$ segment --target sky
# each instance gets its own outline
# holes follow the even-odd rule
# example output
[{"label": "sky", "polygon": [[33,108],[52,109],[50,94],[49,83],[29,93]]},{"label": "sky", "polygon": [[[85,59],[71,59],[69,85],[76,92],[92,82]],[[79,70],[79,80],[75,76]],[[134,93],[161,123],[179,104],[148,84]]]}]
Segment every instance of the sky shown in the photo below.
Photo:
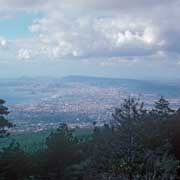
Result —
[{"label": "sky", "polygon": [[48,76],[57,77],[71,75],[79,75],[111,77],[141,79],[156,79],[171,80],[180,79],[180,25],[179,21],[180,17],[180,0],[132,0],[60,0],[0,0],[0,77],[5,78],[27,76]]}]

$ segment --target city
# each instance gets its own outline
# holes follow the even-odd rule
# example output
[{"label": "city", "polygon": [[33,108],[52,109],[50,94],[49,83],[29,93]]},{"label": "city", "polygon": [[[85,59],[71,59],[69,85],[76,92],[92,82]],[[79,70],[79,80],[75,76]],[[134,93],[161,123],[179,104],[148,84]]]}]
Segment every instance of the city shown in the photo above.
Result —
[{"label": "city", "polygon": [[[24,97],[23,101],[17,99],[16,103],[9,104],[10,112],[9,118],[16,124],[16,128],[12,130],[16,132],[33,131],[41,131],[46,129],[57,128],[61,122],[65,122],[72,127],[92,127],[92,122],[97,122],[100,126],[111,121],[113,111],[114,113],[115,108],[119,107],[123,100],[129,96],[135,97],[144,103],[145,107],[150,108],[153,106],[155,101],[162,96],[168,99],[172,107],[176,109],[180,103],[180,96],[178,99],[177,95],[179,91],[175,92],[177,87],[173,84],[172,86],[167,85],[166,91],[164,91],[165,84],[159,85],[157,88],[155,83],[153,88],[153,84],[149,82],[129,80],[101,78],[79,77],[73,76],[75,77],[68,77],[56,79],[49,79],[45,80],[37,79],[32,83],[33,79],[29,81],[25,78],[24,80],[13,80],[16,81],[14,88],[15,96],[19,93]],[[151,89],[144,88],[144,84],[146,85],[149,83],[151,84]],[[132,81],[137,86],[131,88]],[[12,82],[8,84],[12,89]]]}]

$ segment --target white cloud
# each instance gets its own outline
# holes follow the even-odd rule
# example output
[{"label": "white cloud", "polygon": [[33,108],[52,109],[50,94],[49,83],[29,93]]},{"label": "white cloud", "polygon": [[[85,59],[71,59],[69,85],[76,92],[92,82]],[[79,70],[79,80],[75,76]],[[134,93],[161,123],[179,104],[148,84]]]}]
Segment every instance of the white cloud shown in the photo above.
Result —
[{"label": "white cloud", "polygon": [[142,22],[142,19],[137,19],[133,22],[133,18],[126,18],[126,21],[118,16],[116,16],[109,18],[87,17],[79,17],[72,20],[66,17],[63,17],[56,15],[50,13],[47,17],[35,21],[33,25],[29,27],[32,32],[37,32],[40,34],[38,43],[42,46],[51,51],[51,53],[55,58],[62,57],[77,57],[81,58],[97,56],[112,56],[116,55],[118,56],[122,54],[131,56],[136,50],[136,56],[139,52],[141,55],[144,51],[145,54],[151,53],[153,49],[157,49],[160,47],[156,44],[159,40],[154,33],[156,33],[154,29],[156,29],[152,23],[146,22]]},{"label": "white cloud", "polygon": [[[67,2],[72,5],[75,6],[89,8],[96,8],[104,10],[105,9],[113,9],[113,10],[117,9],[126,10],[135,9],[139,9],[143,8],[147,9],[160,6],[166,6],[169,4],[170,4],[169,0],[157,0],[159,1],[151,0],[153,1],[145,0],[132,0],[134,1],[126,0],[128,1],[120,0],[110,0],[112,1],[106,0],[88,0],[86,1],[82,0],[78,0],[74,1],[72,0],[68,0],[63,2]],[[172,0],[171,3],[175,3],[179,2],[177,1],[179,0]]]},{"label": "white cloud", "polygon": [[[42,12],[44,16],[38,19],[35,19],[29,29],[31,33],[36,33],[34,38],[31,42],[28,38],[23,40],[23,44],[18,42],[19,41],[13,43],[16,48],[12,47],[12,49],[17,49],[18,53],[18,58],[23,59],[31,59],[32,57],[51,58],[59,59],[64,58],[79,58],[84,59],[89,58],[108,57],[121,57],[126,56],[133,57],[150,56],[154,55],[158,52],[165,52],[180,53],[180,48],[177,36],[180,37],[180,26],[177,22],[180,17],[179,8],[179,4],[177,0],[168,1],[168,0],[151,1],[147,0],[136,0],[132,1],[116,0],[86,0],[64,0],[60,1],[56,0],[49,1],[37,0],[26,1],[22,0],[0,0],[2,11],[12,12],[17,11],[37,11]],[[6,45],[6,41],[0,40],[0,46]]]},{"label": "white cloud", "polygon": [[106,67],[117,67],[117,65],[120,65],[125,64],[129,66],[131,66],[138,63],[139,61],[139,59],[133,58],[129,59],[124,57],[120,58],[114,57],[116,58],[109,58],[105,60],[101,60],[97,63],[99,66]]},{"label": "white cloud", "polygon": [[20,59],[25,60],[29,60],[31,57],[31,51],[26,49],[20,49],[18,52],[17,58],[18,57]]},{"label": "white cloud", "polygon": [[6,47],[7,45],[7,40],[5,38],[1,37],[0,38],[0,47]]}]

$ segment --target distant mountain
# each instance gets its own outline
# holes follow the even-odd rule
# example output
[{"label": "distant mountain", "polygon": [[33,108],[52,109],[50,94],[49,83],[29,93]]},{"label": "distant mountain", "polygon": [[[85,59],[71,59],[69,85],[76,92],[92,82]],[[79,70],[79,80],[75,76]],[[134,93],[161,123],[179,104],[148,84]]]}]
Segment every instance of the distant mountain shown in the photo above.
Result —
[{"label": "distant mountain", "polygon": [[[159,96],[162,95],[168,98],[168,97],[172,98],[175,97],[180,97],[180,83],[178,82],[164,82],[139,80],[133,79],[111,78],[98,77],[82,76],[68,76],[60,78],[42,77],[36,77],[38,78],[30,77],[23,77],[16,79],[0,79],[0,92],[1,98],[5,98],[8,100],[12,99],[12,95],[14,98],[23,96],[22,90],[21,92],[17,92],[17,89],[24,87],[26,87],[26,90],[31,89],[32,91],[33,87],[41,87],[50,92],[53,88],[62,88],[66,89],[67,85],[70,83],[78,83],[90,86],[94,86],[102,88],[119,88],[125,90],[128,94],[132,93],[141,94],[147,93],[151,94],[155,94]],[[10,97],[11,98],[6,98],[6,97]]]},{"label": "distant mountain", "polygon": [[143,92],[150,93],[154,93],[168,97],[176,96],[180,96],[180,86],[178,83],[172,82],[174,83],[169,82],[165,83],[166,82],[161,82],[155,81],[157,82],[141,80],[131,79],[111,78],[98,77],[82,76],[66,76],[68,77],[64,77],[61,79],[63,83],[81,83],[90,85],[94,86],[103,87],[120,87],[124,88],[128,91],[134,93],[132,92],[141,93],[145,93]]}]

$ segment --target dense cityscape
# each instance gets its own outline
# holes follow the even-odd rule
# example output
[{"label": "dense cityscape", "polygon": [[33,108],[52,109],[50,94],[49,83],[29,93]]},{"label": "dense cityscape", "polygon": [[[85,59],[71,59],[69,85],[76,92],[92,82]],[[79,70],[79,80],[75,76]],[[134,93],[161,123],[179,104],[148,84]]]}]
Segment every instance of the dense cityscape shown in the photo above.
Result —
[{"label": "dense cityscape", "polygon": [[[174,109],[180,105],[180,97],[178,98],[175,93],[170,93],[175,90],[176,90],[177,86],[173,84],[172,86],[167,86],[166,91],[164,91],[165,84],[159,85],[154,84],[154,88],[150,82],[132,80],[124,79],[126,80],[118,79],[99,78],[81,77],[67,77],[58,79],[42,79],[40,78],[35,80],[26,78],[16,80],[12,80],[7,83],[6,86],[14,90],[14,95],[15,97],[18,93],[25,97],[18,99],[9,104],[10,112],[9,118],[17,125],[12,131],[16,132],[33,131],[41,131],[46,129],[57,128],[61,122],[66,122],[71,127],[92,127],[93,122],[97,122],[100,126],[111,121],[113,112],[116,107],[119,107],[124,99],[129,96],[135,97],[143,101],[147,108],[151,108],[156,100],[162,95],[168,99]],[[146,89],[147,83],[151,85],[151,89]],[[136,84],[133,88],[130,86],[132,82]],[[3,88],[0,91],[2,95]],[[8,100],[8,93],[6,93],[7,98]]]}]

